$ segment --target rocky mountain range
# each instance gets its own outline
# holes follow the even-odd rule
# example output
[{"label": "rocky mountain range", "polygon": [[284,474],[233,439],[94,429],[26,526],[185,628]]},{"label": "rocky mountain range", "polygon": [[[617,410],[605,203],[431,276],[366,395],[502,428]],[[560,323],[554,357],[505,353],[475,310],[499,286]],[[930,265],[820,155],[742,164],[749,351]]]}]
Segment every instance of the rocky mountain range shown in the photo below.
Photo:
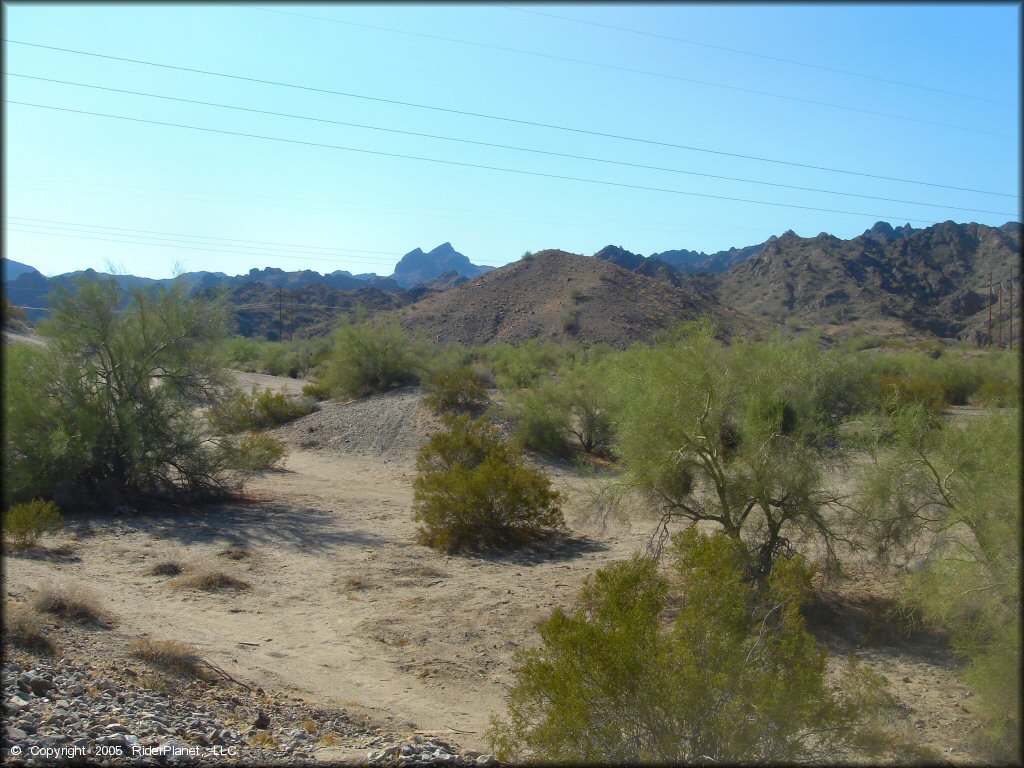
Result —
[{"label": "rocky mountain range", "polygon": [[[396,312],[401,324],[436,339],[472,344],[532,338],[574,338],[584,342],[623,346],[677,322],[710,315],[726,333],[757,333],[781,324],[794,330],[815,328],[828,335],[858,330],[885,335],[937,336],[983,342],[988,333],[989,279],[1015,279],[1013,312],[1020,312],[1021,224],[1013,221],[999,227],[949,221],[923,229],[879,223],[848,241],[825,233],[806,239],[790,231],[759,244],[708,254],[681,249],[643,256],[611,244],[589,257],[551,249],[498,269],[474,265],[447,242],[427,253],[418,248],[404,255],[390,277],[336,271],[325,276],[310,270],[290,272],[271,267],[232,277],[216,272],[187,273],[173,279],[186,282],[192,292],[218,291],[236,312],[238,333],[276,336],[285,330],[282,307],[294,292],[304,309],[291,315],[288,331],[305,335],[325,332],[358,304],[370,312]],[[26,265],[4,260],[4,290],[9,301],[20,306],[44,307],[49,289],[79,273],[47,278]],[[125,287],[171,282],[122,275],[114,277]],[[1004,315],[1011,313],[1008,294],[1004,296]],[[44,313],[29,309],[30,320]]]}]

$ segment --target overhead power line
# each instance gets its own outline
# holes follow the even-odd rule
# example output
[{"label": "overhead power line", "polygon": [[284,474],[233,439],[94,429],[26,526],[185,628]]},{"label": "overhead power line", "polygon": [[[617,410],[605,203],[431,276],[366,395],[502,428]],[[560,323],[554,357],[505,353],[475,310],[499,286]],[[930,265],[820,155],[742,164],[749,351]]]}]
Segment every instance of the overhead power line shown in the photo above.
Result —
[{"label": "overhead power line", "polygon": [[1016,106],[1003,101],[941,88],[914,83],[803,61],[797,60],[685,38],[648,31],[554,14],[516,6],[494,5],[507,10],[618,31],[700,47],[748,56],[860,78],[972,100],[1010,107]]},{"label": "overhead power line", "polygon": [[485,170],[528,176],[561,180],[677,195],[769,206],[881,219],[900,220],[931,224],[938,223],[933,220],[890,214],[857,212],[786,203],[750,199],[611,181],[495,166],[350,147],[330,144],[219,129],[82,110],[4,99],[5,103],[70,113],[87,115],[190,130],[350,152]]},{"label": "overhead power line", "polygon": [[[141,235],[134,235],[135,239],[123,239],[131,236],[126,235],[119,239],[114,238],[117,233],[94,232],[90,234],[71,234],[67,232],[83,232],[83,230],[44,231],[45,225],[35,225],[33,229],[27,225],[8,226],[6,229],[11,232],[75,239],[80,239],[123,244],[229,254],[239,256],[294,259],[305,261],[319,261],[337,264],[342,262],[375,265],[393,264],[398,260],[374,259],[366,257],[338,256],[329,258],[321,255],[290,253],[278,253],[248,250],[230,250],[226,248],[207,247],[200,243],[186,243],[153,237],[143,240]],[[99,237],[104,234],[110,237]]]},{"label": "overhead power line", "polygon": [[390,252],[320,246],[304,244],[297,244],[243,239],[148,230],[144,230],[76,222],[14,216],[7,215],[7,219],[12,220],[50,224],[91,227],[98,229],[107,229],[135,233],[158,235],[165,235],[195,239],[218,240],[258,245],[267,245],[314,250],[334,251],[340,256],[346,256],[353,253],[378,254],[388,256],[400,256],[405,255],[398,252]]},{"label": "overhead power line", "polygon": [[529,120],[468,111],[315,87],[149,61],[9,39],[4,40],[8,43],[73,54],[191,73],[325,94],[478,118],[631,142],[761,162],[902,183],[967,192],[1014,198],[1019,198],[1019,195],[882,175],[743,154],[628,136]]},{"label": "overhead power line", "polygon": [[867,109],[791,95],[666,73],[640,69],[603,62],[580,59],[559,55],[420,32],[399,29],[274,9],[250,6],[253,10],[328,22],[347,26],[477,47],[511,53],[654,77],[732,91],[769,97],[822,107],[946,128],[1007,138],[1015,138],[1011,135],[989,130]]},{"label": "overhead power line", "polygon": [[887,202],[916,205],[975,213],[982,213],[1013,217],[1014,213],[869,195],[832,190],[699,172],[682,169],[531,148],[364,124],[305,115],[301,115],[151,93],[8,72],[10,76],[104,91],[232,110],[329,124],[460,143],[493,148],[649,170],[787,189]]}]

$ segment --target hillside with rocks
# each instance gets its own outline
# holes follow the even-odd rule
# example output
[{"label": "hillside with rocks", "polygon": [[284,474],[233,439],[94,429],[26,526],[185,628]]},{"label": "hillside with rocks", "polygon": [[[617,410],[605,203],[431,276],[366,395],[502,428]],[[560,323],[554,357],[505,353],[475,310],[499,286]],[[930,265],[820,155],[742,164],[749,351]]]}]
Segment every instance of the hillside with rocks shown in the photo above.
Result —
[{"label": "hillside with rocks", "polygon": [[468,283],[424,299],[398,312],[399,322],[409,331],[420,332],[431,339],[468,345],[520,341],[531,338],[601,343],[620,348],[681,322],[708,316],[727,334],[752,330],[755,326],[731,310],[719,307],[699,292],[641,275],[609,262],[556,250],[546,250],[498,269]]},{"label": "hillside with rocks", "polygon": [[[806,327],[845,326],[876,320],[889,320],[913,333],[979,341],[987,332],[989,275],[1007,280],[1013,267],[1019,281],[1022,225],[1012,222],[997,228],[972,223],[958,224],[950,221],[917,231],[908,226],[895,229],[882,222],[855,239],[842,240],[824,232],[813,238],[802,238],[789,231],[766,245],[759,253],[728,271],[716,281],[721,304],[772,322],[796,322]],[[1007,297],[1003,312],[1009,313]],[[1014,300],[1018,308],[1019,289]]]}]

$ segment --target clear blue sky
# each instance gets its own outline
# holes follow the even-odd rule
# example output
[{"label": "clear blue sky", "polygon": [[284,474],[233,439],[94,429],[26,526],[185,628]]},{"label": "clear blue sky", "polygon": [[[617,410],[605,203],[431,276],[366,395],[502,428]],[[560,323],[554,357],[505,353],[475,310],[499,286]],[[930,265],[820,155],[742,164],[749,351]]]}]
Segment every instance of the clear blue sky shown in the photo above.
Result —
[{"label": "clear blue sky", "polygon": [[[5,103],[5,255],[50,274],[113,265],[133,274],[166,278],[176,268],[242,273],[254,267],[390,273],[403,252],[448,241],[477,264],[502,265],[528,251],[554,247],[589,255],[610,242],[645,255],[669,249],[716,250],[761,242],[774,234],[857,236],[879,219],[921,227],[948,219],[998,225],[1020,218],[1020,5],[494,5],[359,5],[5,4],[6,100],[320,144],[614,183],[597,184],[179,128]],[[68,53],[19,43],[31,43],[659,142],[645,143]],[[92,89],[17,76],[25,75],[336,121],[669,169],[638,168]],[[750,160],[696,148],[976,190],[971,192]],[[826,209],[832,212],[719,199],[723,197]],[[787,189],[749,181],[814,188],[831,192]]]}]

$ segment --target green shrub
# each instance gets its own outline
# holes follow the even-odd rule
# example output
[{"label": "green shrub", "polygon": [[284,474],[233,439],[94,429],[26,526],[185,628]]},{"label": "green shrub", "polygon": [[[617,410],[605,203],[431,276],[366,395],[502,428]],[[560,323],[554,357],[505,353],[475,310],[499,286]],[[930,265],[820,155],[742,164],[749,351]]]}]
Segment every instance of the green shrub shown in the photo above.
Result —
[{"label": "green shrub", "polygon": [[255,472],[273,469],[279,464],[285,453],[285,446],[264,432],[246,432],[246,433],[223,442],[222,449],[226,458],[226,463],[234,469],[243,472]]},{"label": "green shrub", "polygon": [[317,401],[322,401],[330,398],[330,391],[325,385],[319,382],[310,382],[303,386],[302,390],[303,394]]},{"label": "green shrub", "polygon": [[57,506],[53,502],[35,499],[27,503],[12,505],[4,515],[4,532],[13,542],[15,547],[20,549],[35,545],[45,533],[59,530],[63,525],[63,519]]},{"label": "green shrub", "polygon": [[196,407],[215,403],[228,378],[215,351],[224,325],[221,308],[172,290],[135,290],[126,298],[114,280],[79,279],[67,290],[55,289],[51,300],[52,318],[40,327],[48,342],[44,348],[11,350],[4,358],[4,503],[16,503],[37,497],[53,499],[63,510],[75,506],[117,504],[148,497],[208,498],[232,491],[235,485],[216,452]]},{"label": "green shrub", "polygon": [[520,652],[506,720],[494,718],[487,736],[501,760],[577,763],[769,763],[834,760],[851,748],[878,751],[878,718],[886,698],[882,676],[850,662],[836,692],[826,672],[827,657],[804,627],[799,608],[810,592],[810,571],[800,559],[780,559],[764,591],[745,580],[747,554],[740,544],[723,535],[706,536],[691,528],[674,539],[675,575],[682,580],[683,604],[669,626],[666,612],[679,603],[654,559],[637,557],[599,571],[587,583],[574,610],[557,609],[539,628],[542,647]]},{"label": "green shrub", "polygon": [[514,397],[514,407],[517,423],[514,438],[522,447],[556,458],[568,458],[574,453],[570,440],[570,414],[561,392],[553,382],[546,381]]},{"label": "green shrub", "polygon": [[334,345],[330,356],[323,365],[322,378],[324,384],[331,392],[348,397],[359,397],[397,387],[416,384],[420,381],[421,366],[419,360],[424,356],[400,327],[392,322],[379,321],[375,322],[364,321],[358,323],[342,325],[334,336]]},{"label": "green shrub", "polygon": [[466,415],[445,417],[446,430],[435,434],[417,457],[417,477],[414,484],[414,516],[419,525],[420,543],[445,551],[507,545],[550,535],[565,525],[559,506],[560,497],[543,474],[524,465],[521,455],[501,439],[500,432],[484,419],[473,421]]},{"label": "green shrub", "polygon": [[430,388],[431,392],[425,399],[426,404],[439,414],[448,413],[475,412],[487,406],[489,400],[486,391],[476,374],[469,367],[460,367],[438,375]]},{"label": "green shrub", "polygon": [[217,432],[225,434],[233,434],[248,430],[271,428],[304,416],[317,409],[311,402],[290,398],[280,391],[276,393],[253,385],[251,391],[247,393],[241,390],[235,390],[214,406],[209,413],[210,424]]}]

